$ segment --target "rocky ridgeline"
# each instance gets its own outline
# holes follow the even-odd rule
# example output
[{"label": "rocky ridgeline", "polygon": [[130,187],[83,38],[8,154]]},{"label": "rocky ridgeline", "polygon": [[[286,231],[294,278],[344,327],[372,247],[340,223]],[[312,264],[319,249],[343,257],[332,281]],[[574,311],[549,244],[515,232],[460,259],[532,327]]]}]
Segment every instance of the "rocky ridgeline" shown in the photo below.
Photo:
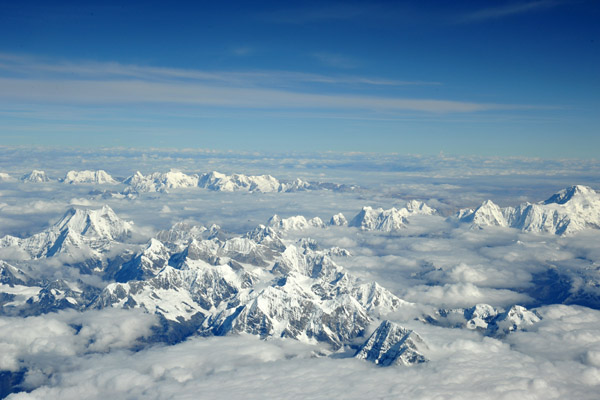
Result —
[{"label": "rocky ridgeline", "polygon": [[[172,189],[201,188],[213,191],[226,192],[253,192],[260,193],[283,192],[293,192],[315,190],[350,191],[357,190],[358,186],[323,182],[310,182],[298,178],[288,181],[280,180],[270,175],[223,174],[215,171],[201,174],[188,174],[172,168],[169,172],[155,172],[145,175],[138,171],[125,179],[116,179],[103,170],[97,170],[69,171],[64,177],[59,179],[49,177],[44,171],[34,170],[22,176],[19,181],[31,183],[43,183],[57,181],[67,184],[108,185],[125,184],[125,189],[120,192],[115,192],[113,197],[120,197],[150,192],[168,193]],[[9,182],[13,181],[12,177],[5,173],[0,173],[0,182]]]},{"label": "rocky ridgeline", "polygon": [[[3,289],[1,310],[4,315],[33,315],[70,308],[80,310],[109,307],[124,308],[139,308],[160,316],[163,323],[153,340],[178,341],[192,334],[217,336],[244,333],[257,335],[263,338],[286,337],[312,344],[326,343],[334,350],[355,345],[356,341],[366,336],[371,325],[382,317],[408,304],[374,282],[364,282],[350,274],[332,259],[331,255],[350,255],[342,248],[319,250],[313,239],[303,239],[297,242],[285,241],[274,228],[262,225],[242,236],[228,237],[216,226],[205,228],[180,223],[165,231],[161,231],[136,252],[128,253],[127,259],[114,258],[115,249],[125,246],[135,229],[132,223],[121,220],[108,206],[98,210],[71,209],[55,224],[46,230],[28,238],[3,237],[0,241],[0,247],[20,249],[30,259],[27,270],[5,262],[0,265],[0,276]],[[105,281],[104,288],[67,278],[48,280],[31,267],[57,257],[86,274],[96,275]],[[402,364],[425,361],[425,356],[418,351],[426,346],[398,352]],[[386,341],[402,340],[405,346],[413,342],[389,334]],[[377,346],[369,338],[361,348]]]},{"label": "rocky ridgeline", "polygon": [[562,190],[541,203],[524,203],[516,207],[500,207],[490,200],[485,201],[475,209],[464,209],[458,212],[454,218],[463,223],[468,223],[474,228],[481,228],[489,226],[507,227],[519,229],[528,232],[542,232],[561,235],[571,234],[584,229],[600,229],[600,195],[594,190],[586,186],[577,185]]}]

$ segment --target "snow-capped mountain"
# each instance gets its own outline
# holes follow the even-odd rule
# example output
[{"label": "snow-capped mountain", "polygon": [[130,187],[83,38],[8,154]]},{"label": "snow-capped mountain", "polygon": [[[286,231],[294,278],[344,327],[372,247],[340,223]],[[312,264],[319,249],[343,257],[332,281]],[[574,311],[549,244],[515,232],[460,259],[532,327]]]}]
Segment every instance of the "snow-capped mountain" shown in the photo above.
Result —
[{"label": "snow-capped mountain", "polygon": [[118,183],[113,177],[103,170],[98,170],[94,171],[90,170],[77,171],[73,170],[68,172],[62,182],[69,184],[109,184],[113,185]]},{"label": "snow-capped mountain", "polygon": [[391,232],[399,230],[405,227],[408,222],[408,217],[418,214],[423,215],[434,215],[437,211],[422,202],[416,200],[412,200],[405,205],[405,207],[399,209],[393,208],[386,210],[380,208],[374,209],[368,206],[364,207],[348,224],[348,226],[357,227],[363,230],[374,230],[387,232]]},{"label": "snow-capped mountain", "polygon": [[438,325],[461,328],[463,327],[472,330],[477,330],[488,336],[503,336],[518,330],[525,330],[541,320],[540,316],[535,310],[531,311],[522,306],[515,305],[506,310],[486,304],[478,304],[470,308],[446,309],[439,310],[433,315],[424,316],[424,321]]},{"label": "snow-capped mountain", "polygon": [[277,179],[270,175],[249,176],[238,174],[227,175],[214,171],[201,175],[198,184],[199,187],[217,191],[226,191],[230,192],[237,191],[266,192],[277,192],[282,191],[282,185]]},{"label": "snow-capped mountain", "polygon": [[153,241],[130,262],[124,264],[120,271],[127,271],[117,275],[117,280],[125,281],[128,276],[134,278],[125,282],[109,284],[94,302],[93,307],[140,307],[150,312],[159,314],[172,324],[182,324],[200,331],[205,335],[222,335],[244,332],[265,337],[289,337],[310,343],[324,342],[337,349],[361,336],[375,319],[397,309],[406,303],[375,283],[363,282],[349,274],[332,260],[326,251],[313,250],[308,246],[299,247],[290,243],[285,243],[271,227],[260,226],[245,235],[222,240],[217,237],[206,239],[193,238],[182,252],[173,254],[165,266],[166,247]]},{"label": "snow-capped mountain", "polygon": [[148,175],[144,175],[138,171],[133,175],[125,179],[124,183],[130,187],[125,191],[142,192],[166,192],[170,189],[185,188],[194,187],[198,186],[198,174],[188,175],[180,171],[173,169],[165,173],[155,172]]},{"label": "snow-capped mountain", "polygon": [[258,244],[265,245],[270,248],[281,252],[285,250],[286,247],[281,238],[275,230],[271,227],[260,224],[253,230],[245,234],[244,237],[249,239],[253,241]]},{"label": "snow-capped mountain", "polygon": [[[155,172],[145,175],[138,171],[121,182],[126,185],[122,195],[150,192],[167,192],[171,189],[199,187],[213,191],[233,192],[238,191],[267,193],[276,192],[293,192],[311,190],[354,191],[357,186],[324,182],[309,182],[298,178],[288,181],[281,181],[270,175],[223,174],[215,171],[201,174],[187,174],[176,169],[172,169],[168,172]],[[104,170],[70,170],[60,181],[69,184],[115,185],[120,183]],[[24,182],[48,182],[52,180],[44,171],[34,170],[19,179]],[[11,177],[7,174],[0,172],[0,181],[10,181]]]},{"label": "snow-capped mountain", "polygon": [[291,230],[301,230],[309,228],[324,228],[325,226],[324,222],[318,217],[313,218],[308,220],[303,216],[300,215],[287,218],[282,218],[275,214],[267,221],[267,225],[275,229],[284,231]]},{"label": "snow-capped mountain", "polygon": [[275,214],[267,221],[267,225],[279,231],[286,231],[301,230],[311,228],[325,228],[329,226],[345,226],[356,227],[366,231],[377,231],[392,232],[405,228],[409,217],[415,215],[434,215],[438,212],[421,201],[413,200],[407,203],[405,207],[399,209],[393,208],[386,210],[379,208],[375,209],[366,205],[349,223],[343,214],[339,213],[331,217],[328,224],[324,223],[322,219],[318,217],[308,219],[301,215],[283,218]]},{"label": "snow-capped mountain", "polygon": [[116,242],[125,240],[132,233],[133,223],[121,220],[110,207],[105,206],[100,209],[95,210],[72,208],[67,211],[60,220],[46,230],[27,238],[19,238],[8,235],[0,239],[0,248],[12,247],[24,253],[29,257],[34,258],[49,257],[59,254],[66,254],[78,259],[101,259],[100,253],[107,250]]},{"label": "snow-capped mountain", "polygon": [[332,216],[329,222],[330,227],[331,226],[347,226],[348,222],[344,215],[345,214],[339,213],[337,214]]},{"label": "snow-capped mountain", "polygon": [[526,308],[518,305],[514,305],[509,309],[497,315],[487,327],[487,334],[489,335],[500,336],[505,335],[518,330],[525,330],[541,320],[540,315],[534,311],[527,310]]},{"label": "snow-capped mountain", "polygon": [[232,192],[237,191],[260,192],[264,193],[277,192],[292,192],[312,190],[352,191],[356,189],[356,186],[324,182],[310,182],[297,178],[291,181],[282,181],[270,175],[252,175],[236,174],[228,175],[214,171],[200,175],[198,186],[204,188],[215,191],[223,191]]},{"label": "snow-capped mountain", "polygon": [[278,191],[283,192],[293,192],[309,190],[317,189],[319,185],[324,185],[321,183],[311,183],[301,179],[297,178],[293,180],[288,182],[280,182],[280,186]]},{"label": "snow-capped mountain", "polygon": [[[173,247],[184,246],[188,244],[193,239],[201,240],[202,238],[206,239],[207,228],[203,226],[191,225],[184,222],[178,222],[172,226],[169,230],[161,230],[156,235],[156,239],[164,243]],[[218,226],[214,225],[212,230],[219,230]]]},{"label": "snow-capped mountain", "polygon": [[10,316],[31,316],[68,309],[83,310],[99,293],[98,289],[79,281],[69,281],[62,279],[50,280],[35,278],[21,269],[0,260],[0,314]]},{"label": "snow-capped mountain", "polygon": [[515,207],[500,208],[490,200],[485,201],[482,205],[475,209],[466,209],[459,211],[456,217],[459,221],[470,224],[474,227],[494,226],[509,227],[531,232],[546,232],[561,235],[573,233],[587,228],[600,229],[600,194],[586,186],[577,185],[560,191],[545,201],[536,204],[525,203]]},{"label": "snow-capped mountain", "polygon": [[129,261],[125,263],[115,272],[114,277],[117,282],[126,282],[132,280],[144,280],[156,276],[159,271],[168,263],[171,254],[168,248],[158,240],[152,238],[144,249],[138,253]]},{"label": "snow-capped mountain", "polygon": [[411,330],[406,329],[395,323],[385,319],[355,354],[355,358],[367,360],[381,366],[400,365],[410,365],[422,363],[428,361],[421,352],[427,348],[423,340],[418,334]]},{"label": "snow-capped mountain", "polygon": [[92,286],[87,285],[80,281],[76,282],[71,282],[61,279],[48,282],[43,284],[39,291],[32,296],[28,298],[25,303],[14,308],[21,316],[38,315],[43,313],[56,312],[67,309],[84,310],[89,303],[93,299],[99,294],[99,289]]},{"label": "snow-capped mountain", "polygon": [[31,277],[18,268],[0,259],[0,284],[8,285],[12,286],[17,285],[21,285],[28,286],[32,284],[33,280]]},{"label": "snow-capped mountain", "polygon": [[40,170],[32,170],[31,172],[27,173],[19,179],[23,182],[38,183],[47,182],[51,181],[51,177],[50,179],[45,172]]},{"label": "snow-capped mountain", "polygon": [[494,203],[490,200],[485,200],[477,209],[464,209],[459,211],[457,218],[462,222],[470,223],[474,226],[480,227],[483,226],[500,226],[505,227],[509,225],[505,214],[505,210]]}]

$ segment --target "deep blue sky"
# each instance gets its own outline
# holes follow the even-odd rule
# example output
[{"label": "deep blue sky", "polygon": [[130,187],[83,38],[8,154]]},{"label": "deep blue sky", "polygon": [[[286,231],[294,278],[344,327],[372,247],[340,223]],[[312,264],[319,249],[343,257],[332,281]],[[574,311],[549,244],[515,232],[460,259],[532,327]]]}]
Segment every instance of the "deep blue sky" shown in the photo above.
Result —
[{"label": "deep blue sky", "polygon": [[527,0],[523,1],[305,2],[301,3],[267,2],[105,2],[4,2],[0,3],[0,145],[38,144],[84,146],[183,147],[262,151],[361,151],[433,154],[437,153],[520,156],[598,158],[600,140],[600,1]]}]

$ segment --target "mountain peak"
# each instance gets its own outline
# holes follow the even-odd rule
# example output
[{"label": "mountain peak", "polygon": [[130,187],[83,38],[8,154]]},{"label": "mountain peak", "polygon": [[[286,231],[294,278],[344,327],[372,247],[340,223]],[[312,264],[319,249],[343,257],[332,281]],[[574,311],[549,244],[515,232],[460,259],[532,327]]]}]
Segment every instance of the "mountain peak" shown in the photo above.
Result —
[{"label": "mountain peak", "polygon": [[581,197],[585,197],[594,196],[597,194],[595,190],[587,186],[579,185],[575,185],[564,189],[556,193],[545,201],[542,203],[546,205],[551,204],[564,204],[576,198]]},{"label": "mountain peak", "polygon": [[462,222],[472,223],[475,226],[508,226],[508,223],[502,209],[490,199],[484,201],[481,205],[474,210],[460,210],[458,217]]},{"label": "mountain peak", "polygon": [[408,218],[415,215],[432,215],[436,214],[436,210],[428,206],[423,202],[417,200],[413,200],[406,203],[404,207],[398,209],[394,207],[386,210],[379,208],[373,208],[369,206],[364,206],[361,210],[348,224],[348,226],[360,228],[362,230],[377,230],[387,232],[393,232],[405,228],[408,222]]},{"label": "mountain peak", "polygon": [[420,352],[420,347],[427,348],[421,337],[416,333],[388,320],[384,320],[379,326],[355,354],[355,358],[367,360],[381,366],[402,365],[411,365],[426,362],[427,360]]},{"label": "mountain peak", "polygon": [[22,176],[20,180],[24,182],[33,182],[37,183],[44,182],[48,182],[51,180],[44,171],[40,170],[35,170],[35,169],[28,173]]},{"label": "mountain peak", "polygon": [[88,170],[78,171],[72,170],[68,172],[63,180],[63,183],[72,184],[88,183],[101,184],[117,184],[118,182],[110,175],[106,171],[102,170],[95,170],[97,171]]},{"label": "mountain peak", "polygon": [[133,223],[129,222],[120,219],[108,205],[104,205],[101,209],[92,210],[90,209],[70,208],[54,226],[59,231],[67,230],[75,232],[83,236],[104,238],[109,240],[113,240],[126,235],[131,231]]},{"label": "mountain peak", "polygon": [[329,225],[334,226],[347,226],[348,222],[344,215],[345,214],[339,213],[337,214],[332,216],[330,220]]}]

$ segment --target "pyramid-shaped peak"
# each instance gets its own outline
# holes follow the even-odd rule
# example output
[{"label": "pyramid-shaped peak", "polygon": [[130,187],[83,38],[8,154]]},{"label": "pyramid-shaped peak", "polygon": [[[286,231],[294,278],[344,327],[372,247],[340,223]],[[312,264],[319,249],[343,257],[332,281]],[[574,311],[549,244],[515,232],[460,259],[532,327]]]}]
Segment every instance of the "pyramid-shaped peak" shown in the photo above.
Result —
[{"label": "pyramid-shaped peak", "polygon": [[581,197],[585,197],[594,196],[597,194],[595,190],[587,186],[581,185],[575,185],[564,189],[556,193],[545,201],[544,200],[544,204],[564,204],[575,198]]},{"label": "pyramid-shaped peak", "polygon": [[484,201],[483,201],[480,207],[498,207],[492,200],[488,199]]},{"label": "pyramid-shaped peak", "polygon": [[132,228],[132,223],[120,219],[112,209],[108,205],[104,205],[102,208],[93,210],[92,209],[70,208],[54,226],[60,231],[67,230],[77,233],[83,236],[96,237],[112,240],[128,234]]},{"label": "pyramid-shaped peak", "polygon": [[273,227],[278,225],[282,220],[282,219],[278,214],[274,214],[273,216],[269,218],[267,222],[267,226]]},{"label": "pyramid-shaped peak", "polygon": [[406,210],[410,212],[410,213],[414,213],[431,215],[436,213],[436,210],[428,206],[425,202],[418,200],[413,199],[413,200],[408,201],[405,206]]},{"label": "pyramid-shaped peak", "polygon": [[21,177],[21,181],[26,182],[37,182],[35,183],[44,182],[48,182],[51,180],[47,175],[45,171],[41,170],[32,170],[31,172],[26,174]]},{"label": "pyramid-shaped peak", "polygon": [[144,248],[144,252],[148,252],[152,253],[161,252],[166,248],[162,242],[154,238],[151,238],[148,242],[145,249]]},{"label": "pyramid-shaped peak", "polygon": [[144,179],[144,176],[139,170],[135,172],[135,173],[124,180],[123,183],[128,184],[136,183],[137,182]]},{"label": "pyramid-shaped peak", "polygon": [[420,353],[421,348],[427,348],[421,337],[416,333],[388,320],[384,320],[357,352],[354,357],[370,361],[380,366],[403,365],[411,365],[425,362],[428,360]]}]

